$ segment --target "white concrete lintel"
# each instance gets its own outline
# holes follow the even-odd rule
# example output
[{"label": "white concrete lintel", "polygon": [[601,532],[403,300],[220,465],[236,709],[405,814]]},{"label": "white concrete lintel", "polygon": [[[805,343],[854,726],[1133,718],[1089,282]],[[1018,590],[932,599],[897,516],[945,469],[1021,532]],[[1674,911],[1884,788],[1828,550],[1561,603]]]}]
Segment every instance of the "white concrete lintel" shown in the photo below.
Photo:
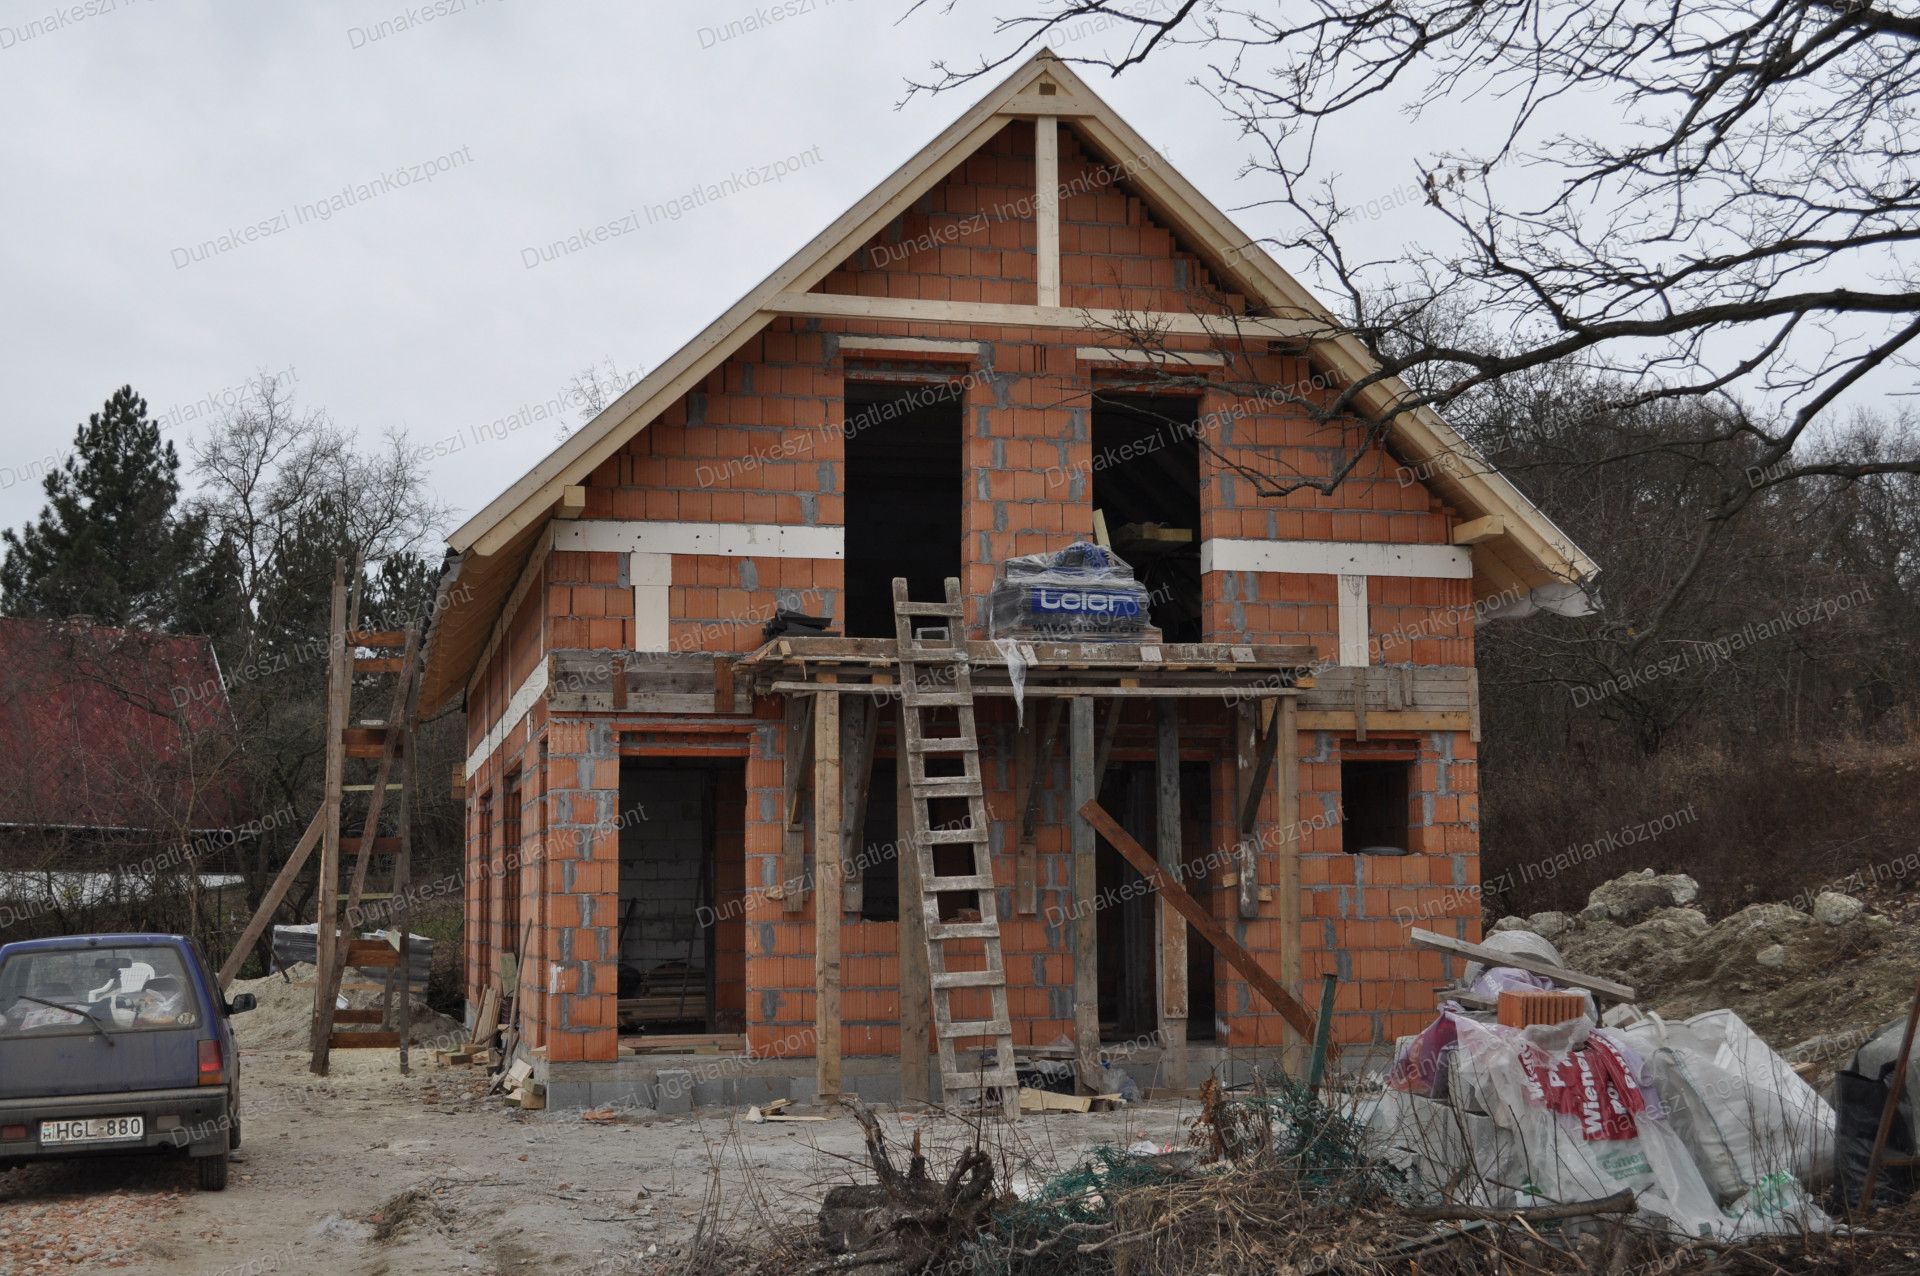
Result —
[{"label": "white concrete lintel", "polygon": [[1216,538],[1201,543],[1201,571],[1242,571],[1424,578],[1470,579],[1473,573],[1471,552],[1467,548],[1448,545],[1414,545],[1362,542],[1271,540]]},{"label": "white concrete lintel", "polygon": [[822,526],[581,519],[555,529],[555,550],[758,557],[844,559],[845,529],[839,526]]}]

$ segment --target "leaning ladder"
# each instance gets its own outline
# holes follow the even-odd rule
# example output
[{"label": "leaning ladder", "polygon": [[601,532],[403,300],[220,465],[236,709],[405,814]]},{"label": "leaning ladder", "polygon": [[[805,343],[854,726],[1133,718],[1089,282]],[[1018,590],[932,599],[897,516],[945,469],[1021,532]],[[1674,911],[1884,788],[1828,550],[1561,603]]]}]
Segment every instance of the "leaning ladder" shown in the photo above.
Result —
[{"label": "leaning ladder", "polygon": [[[909,838],[917,867],[928,952],[932,1017],[945,1095],[950,1102],[968,1100],[985,1103],[993,1095],[1008,1117],[1018,1115],[1018,1094],[1002,943],[998,919],[959,581],[947,578],[945,603],[910,602],[905,579],[895,578],[893,591],[910,807]],[[937,847],[969,847],[972,870],[958,874],[938,873]],[[942,921],[940,899],[946,893],[974,899],[978,920]],[[983,992],[989,1007],[988,1018],[955,1019],[952,994],[961,989],[977,1002]],[[934,826],[930,804],[940,799],[965,799],[967,820]],[[991,1042],[993,1066],[962,1066],[958,1056],[961,1042]],[[949,945],[980,944],[985,964],[949,970]],[[930,774],[930,758],[958,758],[959,774]],[[934,730],[949,711],[954,719],[954,735]],[[915,628],[916,618],[943,622]]]},{"label": "leaning ladder", "polygon": [[[353,608],[344,608],[337,579],[329,685],[327,788],[322,814],[323,844],[310,1069],[325,1076],[332,1049],[398,1048],[403,1073],[407,1070],[412,992],[409,927],[411,797],[415,772],[411,735],[421,668],[418,625],[399,631],[361,631],[354,627]],[[355,677],[362,674],[397,674],[386,718],[348,726]],[[384,970],[380,1009],[335,1009],[349,967]],[[358,938],[361,905],[376,900],[395,929],[395,942]],[[341,825],[347,795],[365,794],[361,831],[349,837]],[[352,757],[376,761],[372,783],[344,784],[345,762]],[[396,836],[380,836],[379,827],[388,791],[398,791]],[[366,890],[371,859],[388,862],[388,891],[372,894]],[[347,889],[341,892],[339,881],[349,845],[355,854]],[[386,654],[357,656],[357,649],[386,649]],[[342,1025],[374,1025],[370,1030]]]}]

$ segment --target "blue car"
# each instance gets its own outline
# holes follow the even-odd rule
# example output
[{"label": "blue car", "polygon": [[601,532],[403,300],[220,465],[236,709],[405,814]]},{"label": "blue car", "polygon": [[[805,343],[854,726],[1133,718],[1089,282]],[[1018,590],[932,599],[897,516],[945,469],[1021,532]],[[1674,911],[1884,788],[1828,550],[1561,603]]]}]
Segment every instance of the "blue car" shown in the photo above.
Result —
[{"label": "blue car", "polygon": [[254,1008],[250,993],[226,1001],[197,943],[181,935],[123,934],[61,937],[0,945],[0,1170],[43,1159],[167,1152],[192,1157],[201,1189],[218,1191],[227,1185],[230,1152],[240,1146],[238,1055],[228,1016]]}]

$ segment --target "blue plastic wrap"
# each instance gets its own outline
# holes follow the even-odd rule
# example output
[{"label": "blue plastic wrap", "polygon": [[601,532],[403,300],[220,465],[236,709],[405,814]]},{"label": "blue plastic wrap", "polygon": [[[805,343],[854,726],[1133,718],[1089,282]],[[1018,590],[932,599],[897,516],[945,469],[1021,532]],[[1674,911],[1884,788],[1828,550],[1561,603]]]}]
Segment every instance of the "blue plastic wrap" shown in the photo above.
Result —
[{"label": "blue plastic wrap", "polygon": [[1151,633],[1147,591],[1134,577],[1131,567],[1110,550],[1081,540],[1058,552],[1012,558],[998,566],[990,599],[990,632],[992,636],[1057,641],[1139,640]]}]

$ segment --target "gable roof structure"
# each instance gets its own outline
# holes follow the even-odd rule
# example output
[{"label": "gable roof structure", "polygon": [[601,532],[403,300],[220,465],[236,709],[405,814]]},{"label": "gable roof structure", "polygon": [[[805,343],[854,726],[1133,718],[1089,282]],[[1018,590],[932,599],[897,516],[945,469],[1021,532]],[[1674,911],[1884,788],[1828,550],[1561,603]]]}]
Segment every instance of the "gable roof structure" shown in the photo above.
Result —
[{"label": "gable roof structure", "polygon": [[[701,332],[452,532],[449,580],[458,579],[462,606],[444,608],[430,635],[422,709],[440,708],[485,658],[495,617],[514,591],[540,531],[586,477],[775,320],[785,315],[872,314],[877,318],[956,322],[951,306],[895,300],[879,315],[865,298],[813,292],[825,278],[1013,121],[1049,117],[1066,124],[1125,173],[1130,186],[1212,271],[1259,308],[1253,317],[1180,316],[1184,330],[1243,340],[1253,335],[1299,344],[1336,376],[1354,381],[1376,369],[1370,354],[1305,287],[1173,168],[1077,75],[1048,50],[1041,50]],[[1599,567],[1505,477],[1490,467],[1437,413],[1420,406],[1395,416],[1390,435],[1395,451],[1411,466],[1446,457],[1452,462],[1430,466],[1426,483],[1483,531],[1473,547],[1478,596],[1586,582]],[[1118,328],[1125,316],[1090,310],[980,304],[958,321],[1093,330]],[[1409,392],[1402,382],[1385,378],[1360,396],[1368,412],[1387,413]]]}]

